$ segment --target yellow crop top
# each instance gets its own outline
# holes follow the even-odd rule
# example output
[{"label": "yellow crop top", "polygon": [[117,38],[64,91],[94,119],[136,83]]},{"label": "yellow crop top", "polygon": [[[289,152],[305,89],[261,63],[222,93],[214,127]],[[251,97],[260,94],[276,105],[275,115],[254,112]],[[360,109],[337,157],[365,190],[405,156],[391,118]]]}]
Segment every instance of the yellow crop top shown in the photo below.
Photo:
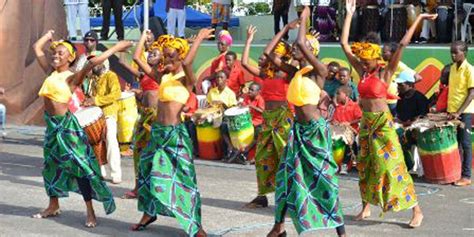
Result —
[{"label": "yellow crop top", "polygon": [[56,102],[63,103],[68,103],[72,96],[71,90],[66,80],[70,76],[74,73],[68,70],[60,73],[55,70],[51,75],[47,77],[38,93],[39,96],[46,97]]},{"label": "yellow crop top", "polygon": [[185,76],[183,71],[175,75],[170,73],[163,76],[159,88],[158,99],[163,102],[175,101],[185,105],[190,95],[188,89],[183,85],[179,79]]},{"label": "yellow crop top", "polygon": [[288,88],[287,97],[288,102],[297,106],[303,106],[308,104],[317,105],[319,102],[321,91],[319,87],[314,81],[307,77],[302,76],[314,68],[311,66],[307,66],[297,72],[291,81]]}]

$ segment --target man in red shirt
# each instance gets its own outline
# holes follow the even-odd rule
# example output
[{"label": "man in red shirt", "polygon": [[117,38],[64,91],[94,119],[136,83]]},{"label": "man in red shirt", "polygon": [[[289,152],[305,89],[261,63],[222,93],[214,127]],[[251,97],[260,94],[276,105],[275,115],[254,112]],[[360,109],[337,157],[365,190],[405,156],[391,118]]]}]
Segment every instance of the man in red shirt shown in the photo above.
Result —
[{"label": "man in red shirt", "polygon": [[230,51],[228,52],[227,52],[225,57],[226,61],[226,64],[229,77],[228,76],[227,85],[228,87],[233,90],[238,98],[241,94],[241,90],[245,84],[246,82],[244,76],[244,72],[242,67],[237,61],[237,55],[234,51]]},{"label": "man in red shirt", "polygon": [[[349,97],[352,93],[352,89],[348,86],[345,85],[338,88],[335,96],[336,106],[334,114],[332,120],[333,124],[350,125],[358,134],[359,128],[359,123],[362,116],[362,111],[358,104],[350,99]],[[351,156],[357,154],[357,144],[354,142],[351,147],[346,147],[343,160],[340,171],[340,174],[347,174],[348,167],[348,163],[351,162]]]}]

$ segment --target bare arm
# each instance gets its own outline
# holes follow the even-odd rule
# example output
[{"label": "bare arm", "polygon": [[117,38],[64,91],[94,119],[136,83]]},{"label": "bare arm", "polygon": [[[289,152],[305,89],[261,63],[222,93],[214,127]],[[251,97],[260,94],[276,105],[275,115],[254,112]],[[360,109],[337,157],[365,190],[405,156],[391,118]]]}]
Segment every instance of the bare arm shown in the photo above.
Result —
[{"label": "bare arm", "polygon": [[354,68],[359,75],[362,76],[363,74],[363,67],[359,61],[353,54],[351,48],[349,44],[349,35],[352,18],[356,8],[356,0],[346,0],[346,15],[343,26],[341,37],[341,42],[340,42],[343,50],[349,62]]},{"label": "bare arm", "polygon": [[147,62],[143,62],[141,59],[141,56],[144,49],[144,45],[147,38],[147,35],[151,33],[151,31],[149,30],[145,30],[142,35],[138,43],[134,53],[133,58],[134,62],[142,69],[144,73],[150,76],[152,76],[153,70],[151,69],[153,68],[149,66]]},{"label": "bare arm", "polygon": [[52,41],[54,32],[53,30],[49,30],[46,34],[42,36],[39,40],[34,43],[33,47],[36,58],[37,59],[40,66],[46,74],[49,74],[52,70],[52,68],[48,62],[46,58],[46,56],[43,50],[43,49],[45,45],[48,41]]},{"label": "bare arm", "polygon": [[121,60],[119,60],[119,63],[132,74],[136,77],[140,78],[141,77],[144,75],[136,69],[131,66],[127,63]]},{"label": "bare arm", "polygon": [[417,27],[417,25],[425,19],[429,19],[432,20],[436,19],[437,15],[438,14],[420,14],[416,19],[413,25],[411,26],[402,39],[399,46],[393,55],[389,63],[385,69],[384,77],[384,81],[391,84],[391,80],[392,76],[396,70],[399,62],[400,62],[402,55],[403,49],[409,44],[414,33]]},{"label": "bare arm", "polygon": [[249,62],[249,58],[250,46],[253,40],[254,35],[257,31],[256,27],[252,25],[250,25],[247,30],[247,39],[244,48],[241,61],[244,68],[249,71],[252,75],[257,76],[261,76],[262,71],[258,68],[250,65]]},{"label": "bare arm", "polygon": [[[313,67],[316,74],[317,82],[318,86],[322,89],[324,86],[325,79],[327,76],[328,71],[326,66],[321,62],[318,59],[308,48],[306,45],[306,27],[300,27],[299,26],[299,30],[297,40],[297,45],[301,51],[304,56]],[[310,14],[310,9],[306,5],[301,15],[300,21],[301,21],[300,25],[305,26],[308,18]]]},{"label": "bare arm", "polygon": [[462,114],[466,108],[470,105],[471,102],[474,98],[474,88],[469,88],[468,93],[468,95],[465,100],[461,106],[458,110],[457,112],[458,114]]},{"label": "bare arm", "polygon": [[70,84],[71,89],[76,89],[74,88],[80,85],[81,85],[85,77],[92,69],[94,67],[101,64],[107,59],[115,53],[118,52],[123,51],[132,46],[132,42],[130,41],[121,41],[100,55],[96,57],[91,58],[86,64],[83,69],[75,73],[68,78],[69,86]]},{"label": "bare arm", "polygon": [[298,26],[299,19],[296,19],[283,27],[283,29],[273,37],[271,41],[266,47],[264,50],[264,54],[268,55],[269,54],[273,51],[276,46],[280,41],[283,37],[289,30],[297,28]]},{"label": "bare arm", "polygon": [[192,89],[194,85],[197,80],[193,71],[193,62],[197,53],[197,51],[199,47],[203,40],[210,38],[214,30],[214,29],[205,28],[200,30],[196,39],[192,45],[190,50],[188,54],[186,56],[182,63],[184,72],[185,72],[186,77],[186,81],[185,81],[187,89]]}]

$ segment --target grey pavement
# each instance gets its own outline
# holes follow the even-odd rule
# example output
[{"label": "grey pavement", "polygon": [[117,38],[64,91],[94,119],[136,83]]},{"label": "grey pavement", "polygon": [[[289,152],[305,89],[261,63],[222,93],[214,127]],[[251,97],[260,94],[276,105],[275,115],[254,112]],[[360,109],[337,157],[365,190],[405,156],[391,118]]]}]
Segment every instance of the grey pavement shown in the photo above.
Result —
[{"label": "grey pavement", "polygon": [[[112,215],[106,215],[100,203],[94,202],[99,224],[95,229],[84,228],[85,214],[85,207],[80,195],[73,193],[68,197],[60,200],[62,213],[57,217],[46,219],[33,219],[29,216],[47,207],[48,199],[44,190],[41,174],[42,166],[42,147],[44,127],[9,126],[7,139],[0,141],[0,236],[170,236],[186,236],[176,221],[172,218],[159,216],[157,221],[141,232],[128,231],[129,227],[140,219],[141,215],[137,210],[136,200],[127,200],[119,198],[133,186],[133,167],[132,160],[126,157],[122,158],[123,182],[119,185],[110,185],[114,193],[117,209]],[[411,211],[396,213],[387,213],[380,218],[381,210],[373,205],[371,218],[358,222],[352,220],[361,208],[358,187],[357,174],[353,172],[348,176],[340,176],[340,191],[348,236],[474,236],[474,186],[459,188],[448,185],[433,185],[416,178],[416,191],[425,216],[422,227],[415,229],[409,229],[406,224],[411,216]],[[244,204],[253,199],[256,193],[256,183],[255,170],[252,166],[232,165],[214,161],[196,160],[197,177],[202,199],[202,222],[205,229],[211,236],[265,236],[272,226],[273,222],[274,195],[269,196],[271,207],[257,210],[243,208]],[[335,230],[320,230],[302,234],[302,236],[336,236]],[[288,217],[286,226],[289,236],[298,236]]]}]

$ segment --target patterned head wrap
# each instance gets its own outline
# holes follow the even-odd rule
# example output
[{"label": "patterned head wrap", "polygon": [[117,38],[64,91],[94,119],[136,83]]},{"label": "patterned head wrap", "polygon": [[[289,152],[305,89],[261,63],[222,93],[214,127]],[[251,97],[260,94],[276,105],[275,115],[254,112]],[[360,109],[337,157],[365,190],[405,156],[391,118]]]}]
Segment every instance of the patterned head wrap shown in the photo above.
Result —
[{"label": "patterned head wrap", "polygon": [[320,44],[317,38],[310,34],[306,34],[306,39],[309,43],[313,49],[313,55],[318,57],[320,49]]},{"label": "patterned head wrap", "polygon": [[71,62],[73,62],[74,61],[76,57],[76,53],[74,47],[70,42],[62,40],[58,40],[60,41],[53,41],[51,44],[50,48],[51,50],[55,50],[57,47],[61,45],[65,47],[68,51],[70,55],[69,59],[67,59]]},{"label": "patterned head wrap", "polygon": [[229,31],[225,30],[221,30],[219,34],[218,38],[220,42],[224,42],[227,44],[225,45],[231,46],[233,42],[233,39]]},{"label": "patterned head wrap", "polygon": [[148,51],[150,52],[155,50],[162,51],[162,45],[159,44],[158,41],[154,41],[150,47],[149,47]]},{"label": "patterned head wrap", "polygon": [[[169,38],[163,40],[163,44],[162,45],[163,49],[168,48],[169,48],[173,49],[177,51],[179,55],[179,59],[183,60],[185,58],[189,51],[189,44],[187,40],[179,38],[175,38],[171,36],[169,36]],[[158,41],[160,40],[158,37]]]},{"label": "patterned head wrap", "polygon": [[381,49],[379,45],[371,43],[363,42],[356,42],[351,45],[351,49],[354,54],[355,55],[361,59],[372,60],[381,58]]},{"label": "patterned head wrap", "polygon": [[279,56],[281,57],[285,57],[289,56],[290,52],[289,47],[285,42],[281,41],[275,46],[274,53]]}]

